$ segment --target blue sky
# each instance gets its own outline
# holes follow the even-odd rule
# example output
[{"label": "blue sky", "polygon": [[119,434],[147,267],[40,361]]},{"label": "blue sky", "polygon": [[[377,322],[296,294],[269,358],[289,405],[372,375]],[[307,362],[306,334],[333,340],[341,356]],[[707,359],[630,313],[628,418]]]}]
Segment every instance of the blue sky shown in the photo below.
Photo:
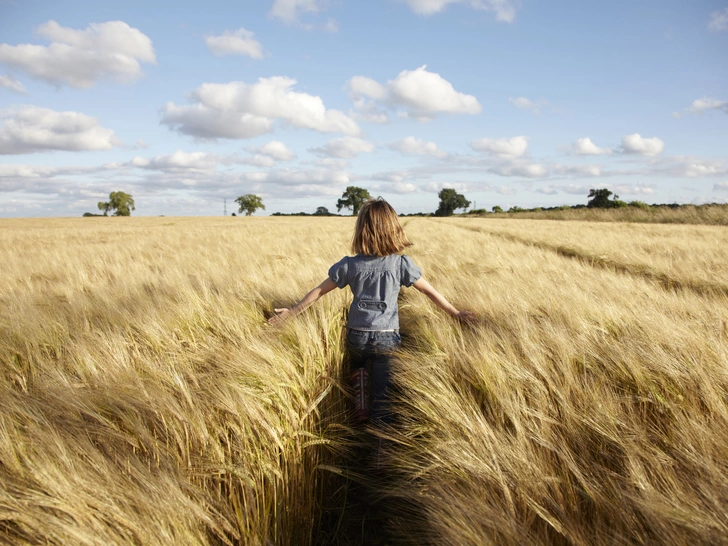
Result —
[{"label": "blue sky", "polygon": [[221,215],[225,198],[231,213],[235,197],[251,192],[262,196],[267,213],[313,211],[320,205],[336,211],[336,201],[349,184],[387,198],[399,212],[435,211],[440,189],[453,186],[481,208],[586,203],[589,188],[610,188],[627,201],[699,203],[728,201],[728,1],[645,0],[586,2],[515,0],[269,0],[238,2],[123,2],[0,0],[0,217],[79,216],[119,189],[134,195],[138,215]]}]

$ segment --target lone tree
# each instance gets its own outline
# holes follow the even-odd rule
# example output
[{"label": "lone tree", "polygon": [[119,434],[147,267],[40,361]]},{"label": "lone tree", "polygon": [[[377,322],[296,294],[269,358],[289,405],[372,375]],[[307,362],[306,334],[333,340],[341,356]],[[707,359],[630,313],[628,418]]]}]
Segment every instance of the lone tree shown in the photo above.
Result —
[{"label": "lone tree", "polygon": [[323,206],[319,206],[313,214],[315,216],[330,216],[330,212],[327,208]]},{"label": "lone tree", "polygon": [[246,216],[252,215],[256,210],[260,209],[265,210],[265,207],[260,197],[256,195],[252,194],[245,194],[247,195],[240,196],[235,200],[239,205],[239,212],[242,213],[244,212]]},{"label": "lone tree", "polygon": [[357,215],[362,205],[371,197],[368,190],[353,186],[348,186],[342,195],[342,198],[337,201],[337,210],[339,211],[343,208],[347,208],[352,209],[353,215]]},{"label": "lone tree", "polygon": [[587,204],[587,208],[613,208],[625,206],[627,204],[619,200],[619,195],[614,194],[614,200],[610,200],[609,197],[613,195],[613,192],[605,188],[600,189],[590,189],[588,197],[590,198]]},{"label": "lone tree", "polygon": [[438,208],[435,213],[436,216],[451,216],[456,209],[464,209],[470,206],[471,202],[464,197],[464,195],[457,193],[456,189],[446,188],[441,190],[438,194],[440,201]]},{"label": "lone tree", "polygon": [[135,206],[134,201],[131,195],[121,191],[110,193],[108,202],[98,202],[98,209],[103,211],[103,215],[108,216],[109,211],[114,211],[113,216],[131,216],[131,210],[135,210]]}]

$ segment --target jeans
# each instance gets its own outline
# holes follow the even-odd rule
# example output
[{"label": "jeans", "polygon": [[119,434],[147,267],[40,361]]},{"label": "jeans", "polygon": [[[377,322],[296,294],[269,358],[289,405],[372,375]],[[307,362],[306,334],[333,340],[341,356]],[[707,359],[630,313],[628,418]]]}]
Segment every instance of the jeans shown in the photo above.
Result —
[{"label": "jeans", "polygon": [[347,333],[347,342],[350,358],[350,369],[365,367],[369,372],[371,379],[371,419],[374,424],[390,424],[392,419],[390,398],[391,384],[391,361],[394,351],[401,346],[401,338],[398,331],[365,331],[349,329]]}]

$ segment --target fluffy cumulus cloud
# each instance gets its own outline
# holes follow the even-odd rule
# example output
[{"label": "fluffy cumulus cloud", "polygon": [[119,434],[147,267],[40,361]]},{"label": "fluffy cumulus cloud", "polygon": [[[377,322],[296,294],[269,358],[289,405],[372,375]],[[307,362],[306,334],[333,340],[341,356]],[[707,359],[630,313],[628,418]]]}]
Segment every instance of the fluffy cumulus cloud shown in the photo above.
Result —
[{"label": "fluffy cumulus cloud", "polygon": [[374,151],[374,146],[371,142],[355,137],[346,136],[341,138],[333,139],[323,146],[318,148],[312,148],[310,151],[318,155],[328,157],[344,159],[350,159],[355,157],[362,153],[370,153]]},{"label": "fluffy cumulus cloud", "polygon": [[473,9],[480,10],[490,11],[494,13],[497,21],[511,22],[514,20],[516,11],[515,1],[511,0],[398,0],[409,6],[412,11],[420,15],[429,16],[441,12],[450,4],[463,4]]},{"label": "fluffy cumulus cloud", "polygon": [[436,143],[424,141],[413,136],[409,136],[401,140],[389,144],[389,148],[406,155],[420,155],[444,158],[448,156],[447,153],[439,149]]},{"label": "fluffy cumulus cloud", "polygon": [[451,83],[438,74],[426,70],[426,64],[414,70],[403,70],[393,79],[384,84],[363,76],[354,76],[347,85],[349,93],[357,109],[365,116],[371,109],[371,105],[379,103],[392,108],[404,108],[403,116],[423,120],[429,120],[439,114],[478,114],[482,108],[476,97],[456,91]]},{"label": "fluffy cumulus cloud", "polygon": [[295,158],[296,154],[291,150],[281,141],[270,141],[262,146],[252,149],[251,151],[271,158],[276,161],[289,161]]},{"label": "fluffy cumulus cloud", "polygon": [[638,132],[633,134],[622,137],[622,143],[620,151],[625,154],[633,154],[647,156],[655,156],[660,154],[664,148],[664,142],[660,139],[656,137],[646,138],[642,137]]},{"label": "fluffy cumulus cloud", "polygon": [[113,131],[100,125],[98,119],[81,113],[71,111],[59,112],[50,109],[33,106],[27,106],[20,109],[2,112],[0,116],[0,155],[24,154],[54,150],[79,151],[107,150],[121,143],[115,136]]},{"label": "fluffy cumulus cloud", "polygon": [[584,137],[576,140],[570,147],[568,151],[574,155],[608,155],[612,154],[612,150],[610,148],[600,147],[593,143],[590,138]]},{"label": "fluffy cumulus cloud", "polygon": [[254,59],[261,59],[264,57],[263,46],[254,38],[254,33],[243,28],[241,28],[233,32],[227,31],[218,36],[209,36],[205,37],[205,43],[210,51],[215,55],[241,55],[248,56]]},{"label": "fluffy cumulus cloud", "polygon": [[711,13],[709,22],[708,26],[710,30],[717,31],[723,31],[728,30],[728,7],[722,10],[718,10]]},{"label": "fluffy cumulus cloud", "polygon": [[179,132],[199,138],[229,138],[233,139],[250,138],[273,131],[275,119],[294,127],[311,129],[321,132],[337,132],[352,136],[360,134],[360,128],[353,119],[339,110],[327,109],[320,97],[292,90],[297,80],[284,77],[259,78],[256,83],[232,82],[225,84],[204,83],[191,94],[195,104],[179,106],[169,102],[163,110],[162,123]]},{"label": "fluffy cumulus cloud", "polygon": [[511,138],[493,139],[485,138],[477,139],[471,142],[471,146],[473,150],[488,153],[499,157],[510,158],[522,157],[526,153],[528,146],[528,138],[525,136],[517,136]]},{"label": "fluffy cumulus cloud", "polygon": [[0,87],[5,88],[20,94],[27,94],[27,91],[23,85],[20,81],[16,79],[6,75],[2,75],[0,78]]},{"label": "fluffy cumulus cloud", "polygon": [[161,123],[181,133],[193,136],[202,139],[214,139],[218,138],[237,139],[253,138],[260,135],[272,132],[274,128],[273,120],[248,113],[224,111],[208,107],[203,104],[185,105],[179,106],[169,102],[163,109]]},{"label": "fluffy cumulus cloud", "polygon": [[687,108],[681,112],[677,112],[672,115],[679,118],[687,114],[701,114],[708,110],[720,110],[727,114],[728,114],[728,101],[722,101],[714,98],[702,97],[704,98],[697,99]]},{"label": "fluffy cumulus cloud", "polygon": [[48,21],[37,28],[35,33],[51,42],[48,46],[28,44],[12,45],[0,43],[0,63],[25,73],[31,77],[58,86],[67,85],[77,88],[88,88],[101,79],[109,78],[119,82],[135,81],[141,74],[141,63],[155,63],[156,59],[151,40],[139,30],[122,21],[114,21],[90,24],[86,29],[78,30],[61,26],[54,21]]}]

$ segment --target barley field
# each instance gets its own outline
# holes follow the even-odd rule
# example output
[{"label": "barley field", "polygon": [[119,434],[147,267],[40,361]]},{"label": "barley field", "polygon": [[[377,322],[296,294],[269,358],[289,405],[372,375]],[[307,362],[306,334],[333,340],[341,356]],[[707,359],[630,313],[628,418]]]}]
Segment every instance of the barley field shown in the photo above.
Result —
[{"label": "barley field", "polygon": [[[721,226],[650,225],[471,218],[410,218],[402,221],[414,245],[408,252],[435,287],[457,306],[479,314],[474,324],[457,324],[413,289],[403,289],[400,301],[403,343],[395,368],[397,420],[391,429],[368,432],[384,440],[384,477],[359,476],[357,461],[364,435],[349,424],[343,337],[349,294],[337,290],[282,328],[269,327],[264,321],[274,307],[292,304],[325,277],[329,266],[349,252],[353,218],[117,218],[0,220],[0,544],[249,544],[254,545],[381,544],[479,545],[484,544],[727,544],[728,529],[728,232]],[[364,506],[354,496],[363,481],[373,502]]]}]

